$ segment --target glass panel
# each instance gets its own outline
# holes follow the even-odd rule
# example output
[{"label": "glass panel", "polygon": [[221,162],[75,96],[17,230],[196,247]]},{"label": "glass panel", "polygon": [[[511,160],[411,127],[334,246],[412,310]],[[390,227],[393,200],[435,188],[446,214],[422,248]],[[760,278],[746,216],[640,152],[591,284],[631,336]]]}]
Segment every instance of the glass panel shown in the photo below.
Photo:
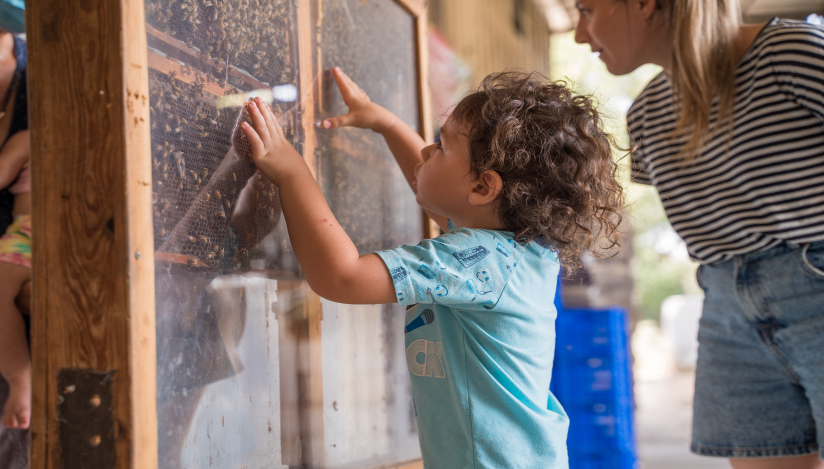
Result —
[{"label": "glass panel", "polygon": [[[382,139],[365,131],[316,129],[300,111],[299,95],[314,92],[321,117],[345,111],[335,84],[315,67],[343,66],[373,98],[417,128],[418,116],[413,19],[392,0],[319,2],[315,0],[146,0],[156,262],[159,467],[273,468],[311,464],[316,467],[366,467],[420,457],[403,349],[403,311],[396,305],[339,305],[321,300],[310,292],[291,250],[280,210],[277,188],[257,174],[253,165],[233,149],[243,146],[236,127],[241,101],[255,91],[271,102],[290,142],[301,152],[306,138],[318,138],[316,168],[329,203],[362,253],[419,241],[422,232],[421,213]],[[312,5],[311,34],[298,34],[297,1]],[[314,64],[298,64],[298,37],[313,38]],[[322,87],[300,91],[299,70],[307,70]]]},{"label": "glass panel", "polygon": [[[339,305],[323,301],[323,325],[324,438],[326,443],[326,462],[329,467],[361,467],[394,461],[410,460],[420,457],[416,426],[403,344],[404,308],[398,305]],[[318,132],[320,183],[335,215],[362,254],[419,242],[423,228],[420,210],[408,185],[381,136],[368,130],[345,128]],[[324,3],[316,58],[327,71],[338,65],[377,103],[389,109],[414,128],[419,128],[419,120],[414,19],[397,2],[381,0],[342,0]],[[347,109],[332,76],[324,74],[320,119],[346,113]]]}]

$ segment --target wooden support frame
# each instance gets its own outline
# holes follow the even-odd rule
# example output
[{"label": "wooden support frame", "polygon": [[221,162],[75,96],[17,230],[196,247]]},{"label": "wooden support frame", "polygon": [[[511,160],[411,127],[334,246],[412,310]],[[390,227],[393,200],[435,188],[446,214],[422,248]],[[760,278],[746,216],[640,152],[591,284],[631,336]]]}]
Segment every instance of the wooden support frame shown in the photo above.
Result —
[{"label": "wooden support frame", "polygon": [[[143,0],[90,0],[80,9],[74,2],[34,0],[27,9],[31,146],[33,177],[33,284],[32,321],[33,397],[31,468],[38,469],[88,467],[88,461],[74,460],[60,427],[60,406],[74,389],[58,385],[61,369],[81,373],[99,372],[108,376],[112,407],[102,409],[111,415],[111,447],[106,447],[107,435],[80,435],[72,444],[87,444],[90,452],[107,452],[100,459],[106,467],[150,469],[158,468],[154,270],[155,262],[152,226],[152,186],[148,76],[149,67],[174,70],[175,62],[148,54]],[[304,107],[301,120],[306,158],[317,178],[315,112],[322,87],[312,80],[323,75],[311,55],[319,40],[313,36],[324,0],[296,0],[299,27],[300,87]],[[319,297],[312,292],[306,305],[308,357],[310,363],[308,431],[313,440],[308,445],[310,463],[321,464],[323,460],[323,397],[320,326],[323,316]],[[432,141],[425,6],[424,0],[397,0],[415,20],[420,126],[425,141]],[[424,236],[431,237],[438,234],[426,220]],[[211,83],[212,94],[224,93],[226,88]],[[418,461],[397,468],[422,467]],[[153,36],[170,42],[158,31]]]},{"label": "wooden support frame", "polygon": [[[87,444],[89,453],[109,452],[101,461],[110,461],[109,467],[151,469],[157,467],[157,451],[153,236],[152,232],[148,89],[143,1],[136,0],[92,0],[81,9],[72,1],[33,1],[27,6],[28,70],[30,97],[31,156],[33,172],[33,230],[39,234],[34,237],[32,328],[33,371],[32,469],[83,467],[83,460],[68,460],[69,444],[61,441],[58,406],[73,387],[57,388],[60,370],[111,372],[111,409],[112,427],[101,431],[112,433],[88,437],[80,431],[75,445]],[[109,435],[114,445],[106,448]]]}]

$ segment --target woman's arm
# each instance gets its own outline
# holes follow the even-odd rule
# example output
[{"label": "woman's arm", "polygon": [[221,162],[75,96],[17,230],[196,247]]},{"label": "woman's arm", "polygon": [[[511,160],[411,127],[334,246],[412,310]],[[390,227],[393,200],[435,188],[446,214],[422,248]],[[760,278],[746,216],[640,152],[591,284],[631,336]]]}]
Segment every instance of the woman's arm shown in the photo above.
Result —
[{"label": "woman's arm", "polygon": [[[386,109],[371,101],[366,93],[362,90],[339,68],[335,67],[333,72],[340,90],[345,102],[349,108],[349,113],[324,120],[323,124],[324,128],[332,128],[348,126],[369,129],[383,136],[413,192],[417,191],[412,183],[415,179],[415,167],[422,162],[421,150],[428,145],[416,131],[395,115]],[[447,231],[447,220],[444,216],[425,210],[430,217],[438,223],[442,230]]]},{"label": "woman's arm", "polygon": [[292,246],[310,287],[322,297],[341,303],[360,304],[396,303],[396,295],[391,277],[386,266],[377,254],[359,255],[356,247],[335,218],[327,204],[321,190],[303,159],[286,140],[270,108],[258,98],[247,104],[253,125],[243,122],[242,129],[248,138],[252,151],[252,160],[266,177],[278,186],[281,204]]},{"label": "woman's arm", "polygon": [[28,161],[29,155],[29,130],[24,130],[16,133],[9,138],[0,152],[0,189],[9,187],[19,175],[24,165]]}]

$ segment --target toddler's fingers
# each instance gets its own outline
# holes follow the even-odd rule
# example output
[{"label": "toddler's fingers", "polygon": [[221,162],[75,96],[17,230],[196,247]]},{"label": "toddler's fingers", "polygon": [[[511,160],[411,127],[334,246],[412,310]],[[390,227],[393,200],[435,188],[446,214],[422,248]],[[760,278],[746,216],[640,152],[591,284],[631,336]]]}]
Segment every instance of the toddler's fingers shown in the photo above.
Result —
[{"label": "toddler's fingers", "polygon": [[268,142],[271,138],[266,122],[259,108],[256,103],[253,101],[247,104],[247,105],[254,129],[262,142]]},{"label": "toddler's fingers", "polygon": [[265,103],[258,97],[256,100],[258,107],[262,109],[262,114],[267,125],[267,129],[269,130],[270,136],[278,135],[282,137],[283,133],[281,128],[275,116],[273,111],[269,105]]},{"label": "toddler's fingers", "polygon": [[322,126],[328,129],[353,125],[354,120],[354,116],[350,113],[348,114],[334,117],[326,119],[322,122]]},{"label": "toddler's fingers", "polygon": [[241,129],[246,136],[252,150],[253,155],[257,154],[260,155],[265,154],[265,145],[256,131],[251,125],[244,121],[241,125]]},{"label": "toddler's fingers", "polygon": [[349,104],[354,100],[364,99],[369,100],[368,96],[359,87],[355,82],[338,67],[334,67],[333,73],[346,103]]}]

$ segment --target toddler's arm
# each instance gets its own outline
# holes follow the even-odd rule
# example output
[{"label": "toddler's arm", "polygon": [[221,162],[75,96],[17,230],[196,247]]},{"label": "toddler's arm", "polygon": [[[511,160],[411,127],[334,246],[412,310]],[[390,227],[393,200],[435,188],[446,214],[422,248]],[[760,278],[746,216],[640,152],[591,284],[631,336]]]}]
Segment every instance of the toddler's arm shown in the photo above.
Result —
[{"label": "toddler's arm", "polygon": [[[357,86],[339,67],[335,67],[333,72],[340,90],[345,102],[349,108],[348,114],[327,119],[323,121],[323,127],[328,128],[350,126],[369,129],[383,136],[389,147],[413,192],[417,192],[412,183],[415,179],[415,167],[422,162],[421,150],[428,145],[416,131],[391,112],[370,100],[366,93]],[[445,231],[447,231],[447,218],[426,209],[427,214]]]},{"label": "toddler's arm", "polygon": [[253,125],[243,122],[242,129],[250,143],[253,161],[265,176],[278,186],[281,204],[293,249],[311,288],[322,297],[341,303],[360,304],[396,303],[396,295],[391,276],[385,264],[377,254],[359,255],[357,249],[335,218],[328,206],[321,191],[304,160],[287,141],[271,109],[257,97],[247,105]]},{"label": "toddler's arm", "polygon": [[5,188],[11,185],[20,173],[29,156],[29,130],[23,130],[12,135],[8,140],[0,152],[0,189]]}]

